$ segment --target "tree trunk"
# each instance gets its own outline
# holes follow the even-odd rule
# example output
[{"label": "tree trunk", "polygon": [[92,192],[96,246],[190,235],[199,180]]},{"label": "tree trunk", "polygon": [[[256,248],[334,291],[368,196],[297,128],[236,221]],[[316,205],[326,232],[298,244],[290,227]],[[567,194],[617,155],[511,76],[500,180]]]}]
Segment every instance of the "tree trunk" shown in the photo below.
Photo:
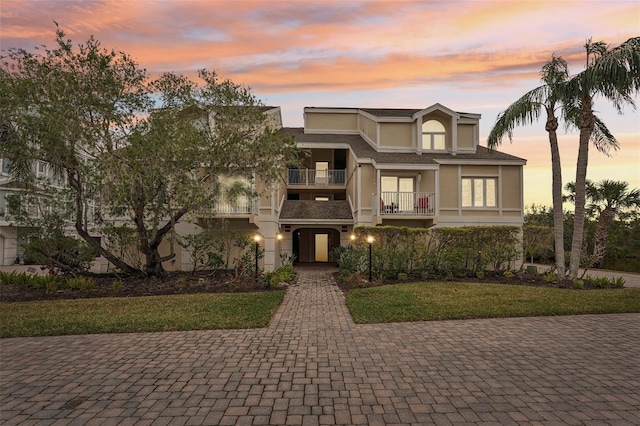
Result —
[{"label": "tree trunk", "polygon": [[598,224],[595,236],[592,258],[595,266],[602,267],[602,263],[606,253],[606,249],[608,241],[608,234],[614,221],[615,213],[611,207],[607,206],[601,213],[599,217]]},{"label": "tree trunk", "polygon": [[574,227],[571,252],[569,276],[572,279],[577,278],[582,251],[584,235],[585,210],[586,188],[586,176],[588,164],[588,154],[590,138],[594,128],[595,121],[592,109],[592,100],[590,95],[585,95],[582,100],[582,107],[579,126],[580,127],[579,148],[577,160],[575,187],[575,198]]},{"label": "tree trunk", "polygon": [[98,241],[91,236],[87,229],[84,219],[83,197],[84,193],[80,179],[79,173],[71,170],[69,170],[67,174],[69,185],[75,192],[75,206],[76,212],[75,229],[79,236],[101,255],[105,257],[110,262],[115,266],[127,274],[138,274],[140,271],[123,261],[101,245]]},{"label": "tree trunk", "polygon": [[553,207],[554,239],[556,269],[559,279],[563,279],[565,275],[564,227],[564,218],[562,204],[562,188],[561,163],[556,130],[558,126],[558,122],[552,107],[547,107],[547,122],[544,128],[548,131],[551,152],[552,170],[552,185]]}]

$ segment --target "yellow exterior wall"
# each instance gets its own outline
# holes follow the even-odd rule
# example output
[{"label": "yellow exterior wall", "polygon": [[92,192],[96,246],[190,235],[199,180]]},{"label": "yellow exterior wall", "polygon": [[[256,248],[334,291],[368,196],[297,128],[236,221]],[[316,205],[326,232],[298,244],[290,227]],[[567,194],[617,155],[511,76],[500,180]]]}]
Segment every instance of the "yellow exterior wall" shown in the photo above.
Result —
[{"label": "yellow exterior wall", "polygon": [[421,178],[419,188],[417,188],[417,192],[436,192],[435,183],[435,171],[423,171],[419,174],[421,174]]},{"label": "yellow exterior wall", "polygon": [[486,217],[495,217],[499,216],[499,211],[497,210],[463,210],[462,212],[462,216]]},{"label": "yellow exterior wall", "polygon": [[373,166],[368,164],[364,164],[361,168],[361,174],[362,182],[361,187],[362,191],[361,196],[362,208],[372,208],[372,197],[376,190],[376,174]]},{"label": "yellow exterior wall", "polygon": [[475,125],[457,125],[457,135],[458,139],[457,144],[458,148],[470,148],[468,149],[474,148],[474,137],[475,133],[474,129]]},{"label": "yellow exterior wall", "polygon": [[375,143],[377,143],[377,123],[369,118],[362,116],[359,117],[360,125],[359,130],[368,138]]},{"label": "yellow exterior wall", "polygon": [[413,123],[380,123],[380,146],[385,147],[397,147],[412,148],[412,135]]},{"label": "yellow exterior wall", "polygon": [[498,176],[498,166],[476,166],[462,165],[462,176],[477,176],[481,177],[486,176]]},{"label": "yellow exterior wall", "polygon": [[505,208],[521,209],[521,191],[522,185],[521,178],[520,167],[516,166],[502,166],[502,207]]},{"label": "yellow exterior wall", "polygon": [[322,130],[345,131],[349,131],[354,132],[358,130],[357,123],[357,113],[333,113],[305,112],[305,129],[312,130]]},{"label": "yellow exterior wall", "polygon": [[442,165],[440,168],[440,177],[439,181],[440,185],[439,191],[440,201],[440,208],[458,208],[458,196],[459,192],[458,173],[458,166],[454,166]]}]

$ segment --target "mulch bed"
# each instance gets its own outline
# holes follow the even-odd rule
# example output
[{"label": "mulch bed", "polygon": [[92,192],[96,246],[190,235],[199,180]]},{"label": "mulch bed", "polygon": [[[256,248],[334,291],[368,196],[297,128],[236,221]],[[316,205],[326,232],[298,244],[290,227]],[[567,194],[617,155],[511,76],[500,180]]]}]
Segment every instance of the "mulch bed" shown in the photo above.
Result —
[{"label": "mulch bed", "polygon": [[[112,275],[93,278],[96,287],[89,290],[83,290],[61,289],[49,295],[44,288],[36,289],[16,284],[0,284],[0,302],[10,302],[61,299],[71,299],[109,297],[129,297],[205,293],[221,293],[259,291],[270,291],[252,277],[246,278],[235,278],[232,273],[218,273],[213,275],[209,272],[197,272],[193,274],[186,272],[170,272],[163,278],[145,278],[141,277],[129,278],[121,278]],[[121,283],[113,284],[119,280]]]},{"label": "mulch bed", "polygon": [[[413,282],[444,282],[448,281],[455,282],[486,283],[516,285],[534,286],[552,288],[575,289],[572,280],[567,279],[556,282],[548,282],[542,274],[528,273],[523,271],[514,273],[513,277],[506,277],[501,273],[487,271],[481,279],[475,276],[457,276],[449,279],[443,278],[433,278],[423,279],[419,277],[409,276],[406,280],[396,279],[373,280],[370,284],[368,281],[368,276],[355,277],[343,279],[338,271],[333,274],[334,278],[343,291],[353,290],[352,289]],[[584,283],[583,289],[594,289],[596,288],[588,279],[583,279]]]}]

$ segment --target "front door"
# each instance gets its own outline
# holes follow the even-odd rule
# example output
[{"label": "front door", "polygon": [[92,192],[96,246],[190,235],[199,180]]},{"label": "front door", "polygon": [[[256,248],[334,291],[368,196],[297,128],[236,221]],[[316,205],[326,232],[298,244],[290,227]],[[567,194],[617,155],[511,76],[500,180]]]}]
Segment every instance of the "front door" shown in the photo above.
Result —
[{"label": "front door", "polygon": [[315,262],[328,262],[329,234],[315,234]]}]

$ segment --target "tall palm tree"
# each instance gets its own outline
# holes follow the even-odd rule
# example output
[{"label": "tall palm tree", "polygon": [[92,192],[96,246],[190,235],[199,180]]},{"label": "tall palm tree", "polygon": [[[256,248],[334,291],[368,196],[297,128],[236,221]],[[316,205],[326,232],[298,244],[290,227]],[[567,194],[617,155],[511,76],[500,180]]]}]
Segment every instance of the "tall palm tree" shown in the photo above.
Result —
[{"label": "tall palm tree", "polygon": [[548,134],[551,153],[552,176],[553,212],[556,268],[560,277],[565,275],[565,266],[563,224],[561,164],[557,138],[558,120],[556,112],[562,102],[562,93],[561,88],[569,76],[567,64],[565,60],[554,55],[543,67],[540,73],[542,85],[528,92],[498,115],[496,122],[490,132],[486,143],[491,150],[501,144],[503,138],[507,136],[512,141],[513,129],[518,126],[531,124],[538,120],[543,110],[546,114],[545,130]]},{"label": "tall palm tree", "polygon": [[569,272],[570,278],[577,278],[584,236],[585,206],[589,143],[597,132],[598,121],[593,111],[593,98],[598,95],[612,102],[618,112],[622,114],[624,105],[635,107],[634,95],[640,90],[640,36],[630,39],[613,49],[608,50],[605,43],[588,40],[585,45],[587,57],[587,68],[569,80],[564,87],[564,100],[569,106],[568,111],[580,111],[574,118],[580,132],[575,184],[575,204],[574,225]]}]

